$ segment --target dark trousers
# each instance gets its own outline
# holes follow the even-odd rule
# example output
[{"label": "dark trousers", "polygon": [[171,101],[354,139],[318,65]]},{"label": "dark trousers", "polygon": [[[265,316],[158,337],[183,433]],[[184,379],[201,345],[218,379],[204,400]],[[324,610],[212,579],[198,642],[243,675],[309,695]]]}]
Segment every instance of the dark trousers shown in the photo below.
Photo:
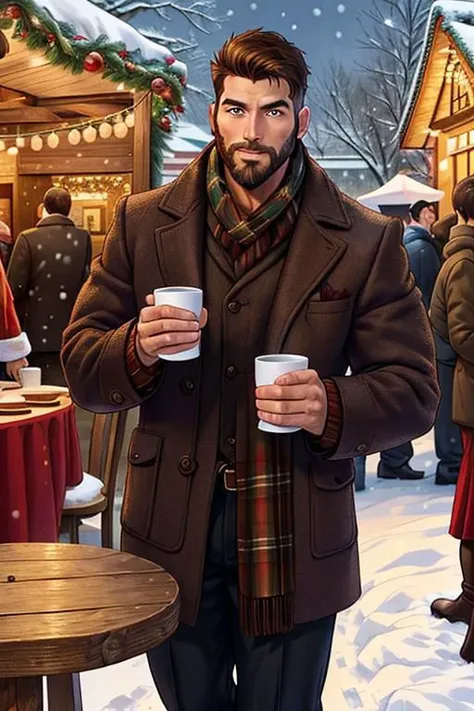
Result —
[{"label": "dark trousers", "polygon": [[452,420],[452,402],[453,388],[454,366],[437,361],[438,378],[440,387],[441,395],[434,431],[435,431],[435,451],[439,461],[437,468],[439,472],[447,472],[450,470],[459,471],[463,451],[460,430],[458,426]]},{"label": "dark trousers", "polygon": [[[335,615],[312,622],[297,625],[290,633],[259,638],[247,637],[241,632],[238,622],[238,600],[236,546],[236,497],[234,493],[226,492],[219,487],[216,491],[212,509],[201,601],[196,627],[181,624],[172,638],[148,653],[149,664],[158,691],[167,711],[322,711],[321,696],[326,677],[335,623]],[[234,665],[237,669],[238,686],[235,686],[232,676]]]},{"label": "dark trousers", "polygon": [[414,452],[411,441],[381,452],[380,457],[381,461],[387,466],[393,468],[398,468],[408,463],[413,456]]}]

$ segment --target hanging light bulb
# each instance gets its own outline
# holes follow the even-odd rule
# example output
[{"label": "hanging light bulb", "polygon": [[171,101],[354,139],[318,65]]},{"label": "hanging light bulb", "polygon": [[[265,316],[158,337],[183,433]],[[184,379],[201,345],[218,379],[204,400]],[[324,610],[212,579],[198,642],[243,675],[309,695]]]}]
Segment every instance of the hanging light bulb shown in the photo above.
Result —
[{"label": "hanging light bulb", "polygon": [[19,148],[24,148],[26,144],[25,138],[21,136],[18,136],[16,139],[16,146]]},{"label": "hanging light bulb", "polygon": [[114,134],[118,139],[125,139],[128,133],[128,128],[126,124],[123,120],[119,120],[114,126],[113,128]]},{"label": "hanging light bulb", "polygon": [[2,140],[0,140],[0,152],[2,152],[6,150],[6,145],[4,141]]},{"label": "hanging light bulb", "polygon": [[58,147],[60,142],[59,136],[55,133],[53,132],[48,136],[47,140],[47,144],[49,148],[54,149]]},{"label": "hanging light bulb", "polygon": [[97,137],[97,129],[91,125],[84,129],[84,130],[82,135],[84,139],[85,142],[90,144],[91,143],[95,142],[95,141]]},{"label": "hanging light bulb", "polygon": [[18,155],[19,151],[18,147],[16,146],[12,146],[8,148],[7,153],[9,155],[13,155],[11,156]]},{"label": "hanging light bulb", "polygon": [[125,118],[125,123],[127,127],[131,129],[134,128],[135,124],[135,118],[134,113],[128,113]]},{"label": "hanging light bulb", "polygon": [[113,134],[113,129],[111,125],[107,122],[104,121],[99,127],[99,134],[102,139],[106,139],[110,138]]},{"label": "hanging light bulb", "polygon": [[68,140],[71,145],[76,146],[80,143],[81,139],[81,134],[79,130],[77,129],[73,129],[69,132],[68,136]]},{"label": "hanging light bulb", "polygon": [[31,147],[33,151],[38,152],[42,150],[43,146],[43,140],[41,136],[40,135],[36,135],[32,137],[31,142]]}]

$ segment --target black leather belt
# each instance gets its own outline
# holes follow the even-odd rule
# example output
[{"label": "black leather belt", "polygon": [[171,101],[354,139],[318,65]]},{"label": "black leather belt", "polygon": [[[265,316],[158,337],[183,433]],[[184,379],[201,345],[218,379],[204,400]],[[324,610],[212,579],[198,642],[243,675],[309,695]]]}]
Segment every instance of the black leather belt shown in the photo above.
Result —
[{"label": "black leather belt", "polygon": [[217,472],[216,473],[218,478],[223,485],[225,490],[230,491],[237,491],[236,477],[236,473],[235,468],[227,463],[220,463],[217,468]]}]

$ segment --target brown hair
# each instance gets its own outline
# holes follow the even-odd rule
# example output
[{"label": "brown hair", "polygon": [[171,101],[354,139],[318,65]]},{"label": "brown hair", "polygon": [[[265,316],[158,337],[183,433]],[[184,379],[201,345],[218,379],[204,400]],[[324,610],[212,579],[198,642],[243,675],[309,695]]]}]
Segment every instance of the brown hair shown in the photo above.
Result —
[{"label": "brown hair", "polygon": [[454,208],[462,217],[466,222],[471,219],[474,219],[474,176],[469,176],[457,184],[454,189],[452,202]]},{"label": "brown hair", "polygon": [[304,52],[300,50],[281,35],[275,32],[265,31],[259,28],[236,35],[232,34],[211,61],[211,74],[215,92],[217,105],[222,94],[224,81],[227,76],[237,76],[250,79],[254,82],[265,79],[273,79],[279,84],[281,80],[286,80],[290,88],[290,96],[298,112],[302,107],[308,83],[309,69],[304,58]]},{"label": "brown hair", "polygon": [[64,216],[68,216],[71,208],[71,196],[67,191],[61,188],[51,188],[45,193],[44,200],[44,207],[49,214],[60,214]]}]

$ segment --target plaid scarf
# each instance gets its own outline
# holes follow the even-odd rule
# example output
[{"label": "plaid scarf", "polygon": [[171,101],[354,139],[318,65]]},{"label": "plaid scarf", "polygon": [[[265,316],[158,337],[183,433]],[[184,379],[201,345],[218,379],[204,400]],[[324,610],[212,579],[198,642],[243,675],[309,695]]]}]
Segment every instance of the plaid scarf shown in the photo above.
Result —
[{"label": "plaid scarf", "polygon": [[[291,436],[264,433],[257,428],[255,405],[255,382],[253,372],[242,375],[246,380],[237,405],[236,460],[237,500],[237,545],[240,625],[247,636],[275,635],[291,630],[294,624],[294,530],[291,464]],[[267,254],[270,249],[288,237],[296,221],[305,166],[304,152],[299,145],[283,186],[246,221],[242,220],[219,174],[217,150],[211,152],[208,170],[208,195],[211,208],[208,212],[215,216],[211,232],[231,253],[235,262],[237,276],[244,273]]]},{"label": "plaid scarf", "polygon": [[298,143],[288,173],[281,187],[259,208],[245,219],[243,219],[228,190],[219,168],[219,155],[215,145],[209,156],[207,174],[207,189],[209,205],[208,216],[208,225],[214,237],[232,257],[236,274],[238,278],[264,258],[270,250],[288,237],[296,221],[301,193],[300,188],[304,177],[305,161],[302,145]]}]

